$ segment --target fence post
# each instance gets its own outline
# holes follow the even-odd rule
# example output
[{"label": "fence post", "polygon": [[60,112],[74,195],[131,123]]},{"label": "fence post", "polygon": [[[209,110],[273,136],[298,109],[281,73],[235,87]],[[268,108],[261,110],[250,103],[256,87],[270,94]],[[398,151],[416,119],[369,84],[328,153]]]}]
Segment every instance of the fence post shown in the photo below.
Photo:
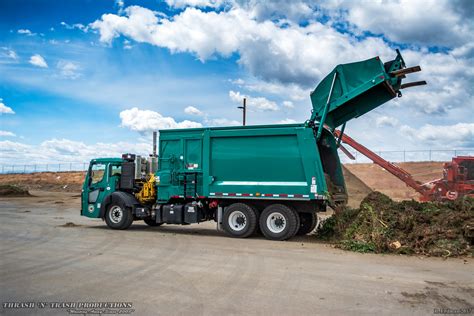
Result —
[{"label": "fence post", "polygon": [[58,164],[58,172],[62,171],[61,170],[61,164]]},{"label": "fence post", "polygon": [[454,157],[458,156],[457,155],[457,150],[454,150]]}]

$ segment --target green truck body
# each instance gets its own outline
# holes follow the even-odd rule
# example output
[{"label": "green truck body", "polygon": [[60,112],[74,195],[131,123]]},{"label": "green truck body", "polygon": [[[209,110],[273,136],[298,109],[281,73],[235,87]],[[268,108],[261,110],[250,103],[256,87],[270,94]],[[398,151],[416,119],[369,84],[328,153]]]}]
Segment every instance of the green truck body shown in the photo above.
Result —
[{"label": "green truck body", "polygon": [[256,232],[258,226],[266,238],[278,240],[288,239],[296,234],[306,233],[314,228],[316,220],[315,213],[325,209],[327,205],[336,206],[347,203],[347,193],[337,150],[340,141],[333,136],[334,129],[350,120],[367,112],[397,96],[401,96],[402,80],[407,72],[419,71],[419,67],[407,68],[399,52],[395,59],[384,64],[379,57],[356,63],[338,65],[316,88],[311,94],[313,108],[310,119],[300,124],[290,124],[161,130],[159,140],[159,156],[143,170],[144,159],[128,154],[120,158],[109,159],[105,158],[92,160],[83,186],[81,215],[95,218],[103,218],[111,228],[125,229],[135,220],[144,220],[148,225],[157,226],[164,224],[190,224],[213,219],[219,227],[233,237],[247,237]]},{"label": "green truck body", "polygon": [[[323,200],[329,196],[327,188],[325,174],[330,175],[332,182],[340,187],[340,192],[344,196],[345,189],[335,141],[331,133],[325,130],[323,141],[325,147],[317,145],[313,129],[303,124],[293,124],[289,125],[277,125],[207,128],[161,131],[159,145],[160,155],[157,175],[158,203],[167,203],[170,199],[178,197],[222,197],[238,199],[244,197],[251,199],[280,199]],[[196,189],[191,183],[184,187],[184,181],[196,179]]]}]

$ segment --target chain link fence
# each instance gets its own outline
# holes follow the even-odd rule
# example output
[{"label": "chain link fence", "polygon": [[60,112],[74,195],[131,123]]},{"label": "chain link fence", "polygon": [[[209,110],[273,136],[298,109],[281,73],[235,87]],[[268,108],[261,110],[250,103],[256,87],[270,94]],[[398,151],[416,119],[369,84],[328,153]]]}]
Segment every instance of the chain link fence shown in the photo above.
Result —
[{"label": "chain link fence", "polygon": [[[450,161],[452,157],[459,156],[474,156],[474,148],[469,148],[465,149],[443,150],[409,150],[387,151],[375,151],[378,155],[391,162],[410,162],[433,161]],[[0,174],[23,173],[46,172],[58,172],[81,171],[86,171],[90,162],[57,162],[59,163],[36,164],[0,164]],[[343,153],[339,150],[339,154],[342,163],[370,163],[372,161],[360,153],[347,146],[344,147],[354,156],[355,160],[351,160]]]},{"label": "chain link fence", "polygon": [[89,165],[89,162],[69,162],[65,163],[59,163],[37,164],[0,164],[0,174],[24,173],[47,172],[58,172],[81,171],[86,171]]}]

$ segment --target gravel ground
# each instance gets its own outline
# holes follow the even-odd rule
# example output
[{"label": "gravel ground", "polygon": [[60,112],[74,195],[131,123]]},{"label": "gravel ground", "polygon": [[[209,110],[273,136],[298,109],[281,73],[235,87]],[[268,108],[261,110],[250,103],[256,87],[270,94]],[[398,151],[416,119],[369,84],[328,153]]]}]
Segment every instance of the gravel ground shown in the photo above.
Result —
[{"label": "gravel ground", "polygon": [[7,302],[132,302],[133,315],[219,315],[226,314],[265,315],[269,314],[284,315],[362,315],[367,314],[406,315],[412,314],[431,315],[438,309],[454,309],[471,308],[474,301],[474,260],[470,258],[444,260],[436,258],[362,254],[347,252],[314,241],[314,237],[308,236],[296,238],[286,242],[272,242],[259,237],[247,239],[231,239],[216,231],[213,223],[185,226],[166,226],[151,228],[140,222],[135,222],[128,231],[115,231],[108,229],[102,221],[79,217],[79,199],[75,193],[33,192],[34,197],[0,199],[1,224],[0,235],[1,267],[0,271],[2,314],[15,315],[67,314],[78,309],[54,307],[13,309],[4,307]]}]

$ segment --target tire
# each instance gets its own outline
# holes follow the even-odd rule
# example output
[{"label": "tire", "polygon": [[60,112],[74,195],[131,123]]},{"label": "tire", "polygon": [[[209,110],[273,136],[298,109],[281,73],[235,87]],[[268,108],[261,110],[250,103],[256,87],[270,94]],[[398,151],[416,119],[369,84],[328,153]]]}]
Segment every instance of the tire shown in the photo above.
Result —
[{"label": "tire", "polygon": [[260,228],[263,234],[267,239],[274,240],[287,240],[295,235],[299,228],[299,217],[295,210],[285,205],[281,204],[272,204],[264,209],[260,217]]},{"label": "tire", "polygon": [[133,221],[133,217],[130,208],[125,207],[124,203],[119,202],[115,202],[110,205],[107,209],[105,216],[105,220],[108,227],[112,229],[124,230],[129,228]]},{"label": "tire", "polygon": [[222,224],[225,231],[229,236],[239,238],[245,238],[250,236],[255,233],[257,228],[258,222],[258,212],[252,207],[244,203],[234,203],[225,209],[223,220]]},{"label": "tire", "polygon": [[160,226],[164,223],[156,223],[156,221],[151,218],[145,218],[144,221],[148,226],[155,227]]},{"label": "tire", "polygon": [[315,213],[299,213],[300,223],[298,231],[297,231],[296,235],[305,235],[313,231],[315,228],[317,224],[317,217]]}]

